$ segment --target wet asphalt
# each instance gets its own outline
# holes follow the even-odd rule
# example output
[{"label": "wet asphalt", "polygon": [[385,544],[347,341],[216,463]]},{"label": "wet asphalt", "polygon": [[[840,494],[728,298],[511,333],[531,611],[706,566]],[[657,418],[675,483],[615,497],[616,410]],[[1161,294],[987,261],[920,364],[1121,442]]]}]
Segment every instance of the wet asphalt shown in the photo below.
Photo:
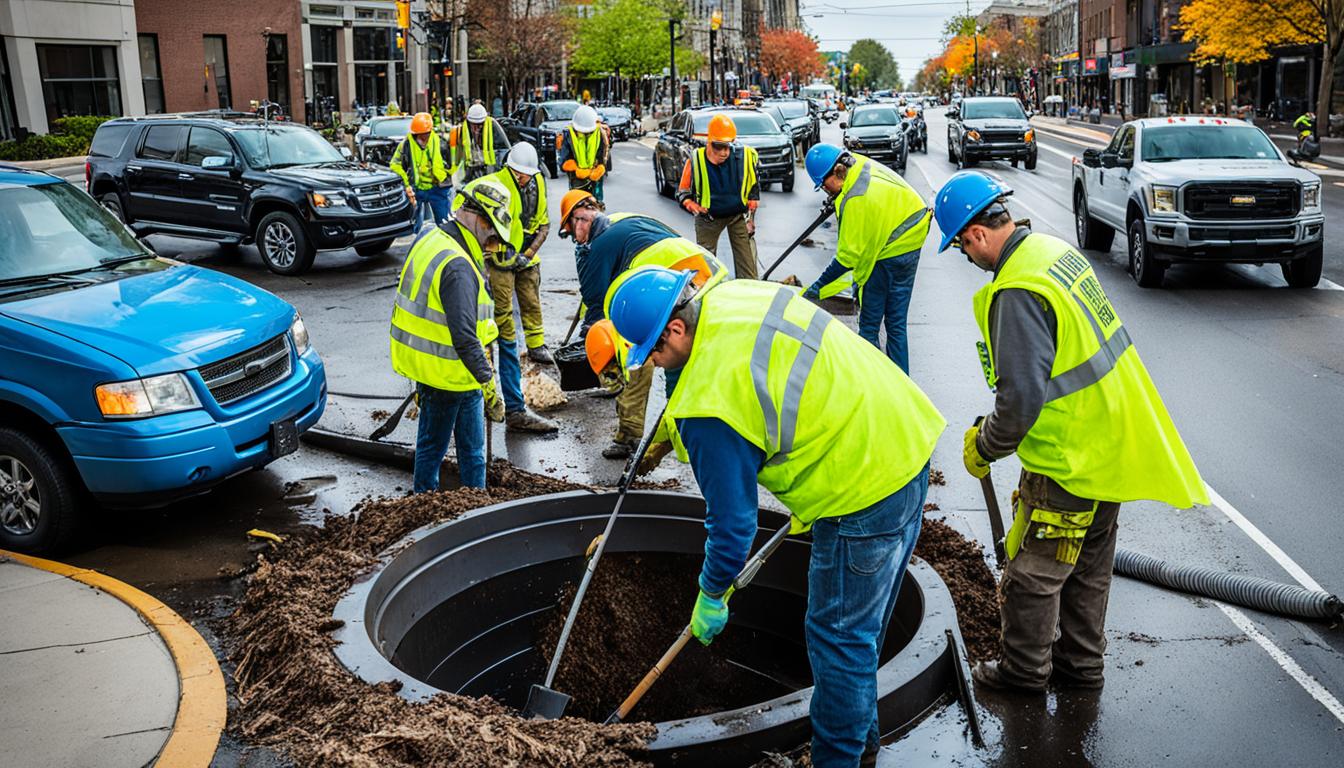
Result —
[{"label": "wet asphalt", "polygon": [[[1119,545],[1169,560],[1295,583],[1284,563],[1331,592],[1344,591],[1344,520],[1339,504],[1344,495],[1344,329],[1344,293],[1331,283],[1305,292],[1286,288],[1276,267],[1175,267],[1162,290],[1139,289],[1124,271],[1123,237],[1109,253],[1086,252],[1132,336],[1205,479],[1220,497],[1220,505],[1179,511],[1152,502],[1124,505]],[[945,710],[884,750],[883,765],[1330,765],[1344,758],[1344,630],[1231,608],[1116,577],[1108,618],[1107,685],[1099,694],[1055,691],[1040,697],[977,692],[988,748],[971,748],[958,708]],[[284,534],[330,513],[346,514],[364,497],[405,492],[410,473],[306,446],[265,469],[234,479],[208,495],[153,512],[105,512],[85,548],[64,559],[131,582],[166,601],[210,635],[209,619],[221,615],[262,543],[246,537],[252,527]],[[159,252],[246,279],[287,299],[301,311],[327,367],[331,397],[320,427],[365,437],[411,388],[388,366],[386,337],[391,295],[408,242],[381,256],[364,260],[350,251],[320,254],[312,271],[298,279],[269,274],[252,247],[230,257],[209,244],[154,236]],[[950,421],[932,461],[949,479],[929,494],[952,526],[986,543],[991,536],[980,488],[960,468],[961,431],[993,405],[978,365],[969,297],[987,278],[957,254],[936,254],[936,227],[925,248],[910,316],[912,374]],[[495,427],[494,451],[526,469],[595,484],[614,485],[622,466],[597,455],[614,425],[613,401],[580,394],[554,414],[562,431],[554,437],[519,436]],[[1092,141],[1056,131],[1041,131],[1040,166],[1032,173],[998,162],[981,165],[1016,189],[1010,207],[1042,231],[1074,241],[1069,189],[1070,159]],[[692,219],[653,189],[650,147],[634,142],[619,144],[605,191],[609,208],[651,214],[693,238]],[[794,192],[767,191],[759,214],[761,260],[772,261],[815,214],[821,196],[800,181]],[[548,343],[558,345],[578,302],[571,243],[553,236],[543,249],[543,297]],[[946,158],[945,123],[937,110],[930,112],[930,153],[911,157],[906,177],[927,199],[956,169]],[[827,225],[777,271],[810,282],[833,254],[834,229]],[[228,741],[216,762],[222,765],[266,765],[273,759]],[[993,468],[1003,508],[1019,468],[1011,458]],[[1344,280],[1344,246],[1327,241],[1326,276]],[[668,460],[652,479],[675,478],[694,491],[689,470]],[[1243,519],[1283,554],[1277,559],[1232,519]],[[1344,190],[1326,185],[1327,216],[1339,214]],[[408,419],[387,439],[410,444],[415,430]],[[562,180],[549,187],[553,215],[565,188]],[[662,405],[660,382],[649,408],[650,420]],[[838,127],[826,126],[823,138],[839,141]]]}]

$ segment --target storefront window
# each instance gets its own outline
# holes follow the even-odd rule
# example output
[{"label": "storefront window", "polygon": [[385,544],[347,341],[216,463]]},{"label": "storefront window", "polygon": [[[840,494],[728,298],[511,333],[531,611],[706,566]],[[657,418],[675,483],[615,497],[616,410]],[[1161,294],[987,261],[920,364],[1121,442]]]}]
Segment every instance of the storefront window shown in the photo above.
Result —
[{"label": "storefront window", "polygon": [[12,92],[12,88],[3,38],[0,38],[0,139],[9,140],[14,138],[17,125],[15,117]]},{"label": "storefront window", "polygon": [[287,36],[283,34],[270,34],[266,40],[267,60],[266,65],[268,98],[271,102],[281,105],[283,111],[288,111],[289,103],[289,80],[288,65]]},{"label": "storefront window", "polygon": [[387,69],[386,64],[356,64],[355,69],[356,100],[361,105],[385,105],[388,100]]},{"label": "storefront window", "polygon": [[223,110],[232,108],[226,37],[222,35],[204,35],[204,43],[206,75],[212,82],[218,97],[218,107]]},{"label": "storefront window", "polygon": [[386,61],[392,58],[391,53],[393,44],[392,39],[392,32],[391,28],[371,27],[358,27],[353,30],[354,42],[354,60],[359,61]]},{"label": "storefront window", "polygon": [[312,50],[312,61],[316,64],[336,64],[338,60],[337,55],[337,34],[339,30],[337,27],[313,25],[310,29],[310,34]]},{"label": "storefront window", "polygon": [[120,115],[122,111],[119,79],[114,46],[36,45],[48,120],[71,115]]},{"label": "storefront window", "polygon": [[157,114],[165,112],[164,95],[160,65],[157,36],[153,34],[139,34],[138,39],[140,65],[146,114]]}]

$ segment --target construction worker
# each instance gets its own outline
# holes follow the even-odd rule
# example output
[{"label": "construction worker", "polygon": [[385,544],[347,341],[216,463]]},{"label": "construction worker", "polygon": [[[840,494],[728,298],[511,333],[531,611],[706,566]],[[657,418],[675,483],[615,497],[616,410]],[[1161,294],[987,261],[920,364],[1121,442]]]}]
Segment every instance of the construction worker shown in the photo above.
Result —
[{"label": "construction worker", "polygon": [[585,336],[585,350],[586,356],[594,373],[598,378],[600,386],[608,392],[618,393],[623,389],[628,378],[625,362],[630,345],[616,333],[614,326],[609,319],[603,318],[589,328]]},{"label": "construction worker", "polygon": [[735,124],[728,114],[716,114],[711,118],[707,130],[707,146],[695,150],[684,166],[676,198],[686,210],[695,216],[696,243],[717,255],[717,246],[724,229],[728,231],[734,262],[734,277],[741,279],[755,279],[758,274],[754,216],[759,202],[758,157],[754,147],[734,145],[737,134]]},{"label": "construction worker", "polygon": [[[591,194],[583,190],[571,190],[562,198],[560,230],[562,235],[572,237],[576,243],[575,251],[581,298],[585,309],[582,323],[585,336],[591,326],[603,318],[607,295],[613,283],[648,251],[647,259],[665,259],[664,266],[698,254],[720,274],[723,266],[703,249],[679,237],[667,226],[648,216],[626,213],[605,214],[602,207]],[[614,460],[628,459],[643,435],[649,391],[653,380],[652,368],[633,371],[625,386],[616,397],[617,427],[611,444],[602,451],[603,457]]]},{"label": "construction worker", "polygon": [[501,166],[498,160],[510,147],[506,134],[497,121],[488,115],[484,106],[475,102],[467,111],[465,120],[449,133],[449,143],[452,156],[452,172],[455,176],[460,169],[464,183],[497,172]]},{"label": "construction worker", "polygon": [[834,259],[803,295],[811,299],[827,298],[854,284],[859,301],[858,333],[879,348],[879,328],[885,325],[886,339],[885,352],[903,371],[910,372],[906,322],[920,251],[929,227],[929,210],[919,194],[898,174],[875,161],[832,144],[817,144],[807,153],[805,166],[817,189],[824,189],[834,203],[838,224],[837,252]]},{"label": "construction worker", "polygon": [[418,493],[439,488],[439,469],[451,438],[455,436],[461,484],[470,487],[485,487],[485,429],[481,406],[492,421],[504,421],[506,408],[496,385],[486,348],[498,337],[493,304],[482,270],[484,254],[505,249],[510,235],[510,193],[495,180],[481,179],[466,185],[459,196],[452,218],[420,235],[410,250],[399,279],[390,329],[391,362],[395,371],[415,382],[419,409],[413,491]]},{"label": "construction worker", "polygon": [[433,120],[428,113],[421,112],[413,116],[409,128],[409,133],[393,152],[389,168],[402,178],[408,198],[416,205],[414,228],[418,233],[425,218],[431,217],[436,225],[445,220],[449,214],[451,179],[443,158],[441,144],[434,132]]},{"label": "construction worker", "polygon": [[805,633],[814,684],[810,708],[813,735],[811,758],[816,767],[854,766],[875,761],[879,735],[876,700],[878,655],[906,567],[920,531],[931,453],[946,422],[923,392],[879,351],[789,287],[760,281],[734,280],[696,289],[692,272],[650,268],[629,277],[612,298],[611,319],[617,332],[633,345],[626,356],[627,366],[653,365],[680,373],[663,421],[679,459],[689,462],[707,503],[705,557],[699,577],[699,594],[689,623],[696,637],[707,645],[729,622],[728,587],[745,563],[758,530],[758,482],[790,510],[793,533],[812,532]]},{"label": "construction worker", "polygon": [[978,348],[987,383],[996,392],[993,412],[965,432],[963,458],[968,473],[984,478],[992,462],[1016,452],[1024,468],[1015,497],[1015,518],[1004,545],[1009,559],[1001,583],[1001,658],[976,665],[972,676],[984,687],[1041,691],[1050,680],[1063,685],[1099,689],[1103,683],[1104,625],[1116,539],[1116,522],[1121,502],[1150,498],[1180,508],[1209,503],[1206,488],[1128,334],[1087,259],[1067,242],[1014,224],[1005,202],[1012,189],[980,172],[956,173],[937,194],[934,211],[942,235],[941,251],[955,244],[974,264],[994,276],[973,298],[973,311],[983,339]]},{"label": "construction worker", "polygon": [[557,137],[558,162],[561,168],[568,176],[570,189],[581,189],[591,192],[598,202],[603,201],[601,180],[605,174],[610,150],[610,142],[605,133],[599,129],[597,112],[590,106],[584,105],[575,110],[570,126]]}]

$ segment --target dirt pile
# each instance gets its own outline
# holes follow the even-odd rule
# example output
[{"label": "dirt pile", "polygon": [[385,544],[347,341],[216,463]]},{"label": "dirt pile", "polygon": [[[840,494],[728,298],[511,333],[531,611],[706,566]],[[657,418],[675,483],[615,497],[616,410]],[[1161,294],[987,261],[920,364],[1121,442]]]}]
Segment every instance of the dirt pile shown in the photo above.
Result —
[{"label": "dirt pile", "polygon": [[997,658],[1000,631],[996,581],[985,561],[982,545],[969,540],[940,520],[926,517],[915,551],[916,555],[925,560],[938,572],[950,591],[956,608],[960,630],[972,662]]}]

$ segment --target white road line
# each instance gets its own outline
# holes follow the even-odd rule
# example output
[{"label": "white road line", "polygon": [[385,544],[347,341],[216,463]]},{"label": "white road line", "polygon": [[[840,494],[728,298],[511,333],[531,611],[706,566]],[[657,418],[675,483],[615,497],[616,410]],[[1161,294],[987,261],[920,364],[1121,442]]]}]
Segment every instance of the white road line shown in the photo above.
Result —
[{"label": "white road line", "polygon": [[1244,633],[1253,640],[1292,678],[1310,695],[1329,711],[1339,721],[1344,724],[1344,705],[1336,698],[1318,681],[1298,665],[1288,654],[1262,633],[1246,615],[1236,608],[1217,601],[1212,602]]},{"label": "white road line", "polygon": [[1072,160],[1076,155],[1056,148],[1042,142],[1037,142],[1038,149],[1043,149],[1059,156]]},{"label": "white road line", "polygon": [[1280,565],[1291,576],[1304,588],[1317,591],[1324,591],[1321,585],[1275,543],[1210,486],[1205,484],[1213,504]]}]

